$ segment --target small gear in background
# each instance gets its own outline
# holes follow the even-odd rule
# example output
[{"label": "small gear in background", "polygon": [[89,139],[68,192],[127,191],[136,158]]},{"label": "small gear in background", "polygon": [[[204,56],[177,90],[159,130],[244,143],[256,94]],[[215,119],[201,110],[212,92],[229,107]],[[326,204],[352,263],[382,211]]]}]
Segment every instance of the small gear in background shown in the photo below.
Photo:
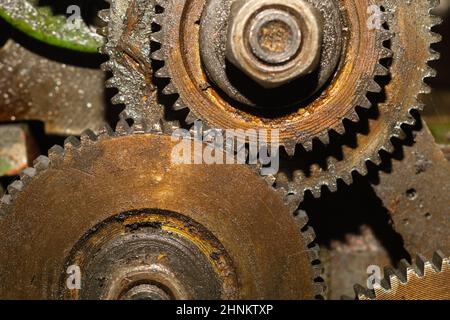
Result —
[{"label": "small gear in background", "polygon": [[[49,152],[49,158],[41,156],[35,162],[35,167],[24,169],[19,180],[12,183],[0,201],[0,270],[1,278],[0,297],[20,299],[111,299],[145,297],[188,299],[220,298],[225,299],[311,299],[323,297],[325,287],[320,277],[322,270],[318,257],[318,249],[313,243],[315,236],[304,215],[293,218],[277,193],[246,166],[177,165],[172,162],[172,150],[177,142],[160,133],[146,133],[147,128],[138,126],[129,127],[125,121],[120,121],[115,132],[106,127],[97,135],[90,131],[83,133],[80,141],[73,137],[67,139],[63,147],[55,146]],[[69,290],[66,285],[66,268],[77,265],[85,274],[82,290]],[[261,196],[254,199],[254,191]]]},{"label": "small gear in background", "polygon": [[450,259],[441,252],[436,252],[431,260],[427,260],[424,256],[418,255],[414,264],[410,264],[404,260],[401,263],[401,269],[386,268],[384,272],[384,278],[380,284],[376,283],[373,290],[369,290],[359,285],[354,286],[358,300],[450,300]]}]

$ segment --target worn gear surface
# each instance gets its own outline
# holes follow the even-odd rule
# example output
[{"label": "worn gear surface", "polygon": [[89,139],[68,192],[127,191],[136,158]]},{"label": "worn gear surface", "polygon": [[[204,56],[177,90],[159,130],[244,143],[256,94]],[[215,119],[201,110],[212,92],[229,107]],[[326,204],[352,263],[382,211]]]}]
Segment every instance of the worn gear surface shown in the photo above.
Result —
[{"label": "worn gear surface", "polygon": [[[80,141],[73,137],[66,140],[64,147],[55,146],[49,152],[49,158],[42,156],[35,161],[34,167],[24,170],[20,179],[12,183],[0,202],[0,251],[1,297],[21,299],[70,298],[93,299],[111,297],[105,288],[115,288],[122,271],[115,263],[137,263],[150,260],[152,264],[183,268],[176,276],[194,284],[175,291],[174,297],[203,299],[209,297],[251,299],[313,299],[322,295],[324,291],[317,247],[313,245],[314,231],[306,225],[306,216],[300,216],[294,221],[278,194],[246,166],[174,164],[171,160],[173,149],[177,142],[165,135],[148,133],[140,126],[129,127],[125,121],[120,121],[115,133],[106,127],[98,136],[89,131],[83,134]],[[80,291],[72,292],[65,287],[66,267],[76,264],[83,270],[88,270]],[[138,266],[134,265],[126,279],[135,278]],[[162,244],[166,249],[159,253],[154,250]],[[182,262],[187,259],[197,261],[199,265]],[[211,275],[204,284],[198,278],[207,277],[201,275]],[[104,270],[116,270],[117,275],[113,276]],[[255,192],[259,194],[258,200],[253,197]]]},{"label": "worn gear surface", "polygon": [[411,265],[405,261],[402,261],[401,269],[397,270],[390,268],[385,269],[385,277],[378,286],[376,283],[373,290],[369,290],[357,285],[355,291],[359,300],[450,300],[450,259],[438,251],[431,261],[419,255],[416,260],[415,264]]}]

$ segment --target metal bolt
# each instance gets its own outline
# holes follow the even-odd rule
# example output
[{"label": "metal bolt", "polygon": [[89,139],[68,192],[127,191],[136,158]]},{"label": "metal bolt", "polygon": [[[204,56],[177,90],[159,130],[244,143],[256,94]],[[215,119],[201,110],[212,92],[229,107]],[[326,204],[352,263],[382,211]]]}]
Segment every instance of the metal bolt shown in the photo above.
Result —
[{"label": "metal bolt", "polygon": [[320,59],[323,28],[321,13],[314,7],[303,0],[237,0],[232,4],[228,33],[226,56],[234,65],[264,87],[269,88],[277,87],[287,83],[297,78],[311,73],[318,67]]}]

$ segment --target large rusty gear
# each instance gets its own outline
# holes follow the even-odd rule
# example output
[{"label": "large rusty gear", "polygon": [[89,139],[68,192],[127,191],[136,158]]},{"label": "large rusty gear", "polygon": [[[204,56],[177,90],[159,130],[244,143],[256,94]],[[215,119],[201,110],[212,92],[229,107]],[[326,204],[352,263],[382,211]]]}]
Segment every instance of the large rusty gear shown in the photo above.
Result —
[{"label": "large rusty gear", "polygon": [[[12,183],[0,202],[0,260],[0,298],[29,299],[171,299],[314,299],[322,296],[324,292],[317,247],[313,245],[314,231],[306,225],[307,219],[303,214],[294,218],[283,204],[280,196],[246,166],[212,165],[180,165],[171,161],[173,149],[177,142],[170,137],[138,125],[131,127],[124,121],[120,121],[115,133],[107,126],[97,135],[90,131],[85,132],[79,140],[73,137],[66,140],[64,147],[56,146],[49,150],[49,157],[40,156],[32,167],[24,170],[20,179]],[[67,270],[75,266],[81,270],[81,288],[67,288]],[[254,199],[255,192],[261,196]]]},{"label": "large rusty gear", "polygon": [[[347,2],[342,7],[353,12],[350,16],[355,20],[352,26],[357,25],[361,34],[349,32],[346,59],[340,66],[341,71],[356,63],[344,63],[352,60],[353,54],[349,56],[352,40],[356,41],[353,46],[365,48],[364,52],[355,56],[355,61],[364,60],[364,68],[370,66],[372,73],[368,74],[353,69],[351,77],[356,77],[358,85],[353,84],[352,89],[358,89],[352,103],[340,103],[341,107],[346,106],[348,112],[337,117],[332,109],[336,126],[318,119],[314,125],[315,134],[305,134],[305,130],[294,130],[299,141],[291,142],[286,139],[281,139],[290,156],[295,151],[297,143],[301,143],[306,151],[299,152],[293,157],[289,157],[290,166],[275,177],[276,186],[285,191],[286,201],[294,211],[307,190],[319,198],[323,187],[335,192],[339,179],[349,185],[353,180],[353,174],[367,175],[369,163],[377,165],[381,163],[381,152],[393,152],[392,138],[403,139],[405,135],[403,125],[411,125],[416,122],[410,110],[421,110],[423,105],[419,99],[419,95],[430,92],[423,80],[436,74],[426,63],[439,57],[429,46],[441,39],[429,30],[441,21],[429,13],[437,5],[436,1],[412,2],[397,0],[385,1],[377,4],[384,10],[382,15],[389,29],[367,31],[367,6],[371,1],[364,4],[365,10],[357,10],[362,3]],[[216,116],[212,122],[205,114],[232,111],[234,122],[242,111],[235,108],[213,108],[204,100],[215,90],[205,84],[206,76],[201,70],[196,36],[198,32],[178,32],[180,28],[198,24],[201,5],[190,15],[185,12],[194,6],[189,2],[178,3],[172,8],[171,1],[162,1],[160,6],[152,2],[117,0],[111,2],[111,9],[102,13],[102,17],[110,23],[104,31],[109,40],[103,51],[111,57],[104,67],[114,75],[107,84],[120,90],[114,99],[114,103],[124,103],[126,107],[123,116],[140,122],[164,124],[168,112],[157,102],[161,99],[176,109],[181,109],[188,105],[192,110],[189,122],[199,117],[208,125],[223,128],[240,128],[225,121],[226,117]],[[358,123],[359,117],[355,108],[358,104],[368,108],[370,104],[366,96],[367,92],[378,92],[381,88],[375,81],[376,75],[386,75],[387,69],[380,64],[380,60],[388,57],[394,52],[389,67],[390,79],[384,89],[384,100],[371,108],[377,113],[375,118],[366,119],[366,115],[360,120],[368,129],[356,133],[351,145],[342,144],[339,139],[334,139],[329,146],[329,132],[343,133],[345,118]],[[352,81],[337,81],[347,72],[338,72],[326,90],[333,90],[333,95],[321,94],[317,101],[327,102],[322,109],[327,111],[332,97],[345,99],[351,96],[343,87]],[[325,143],[325,148],[320,150],[320,160],[308,151],[313,147],[313,136]],[[189,60],[189,67],[197,66],[196,72],[182,76],[183,69],[182,62]],[[150,53],[154,60],[163,61],[163,66],[153,74]],[[155,87],[154,79],[169,77],[164,89]],[[178,40],[191,41],[193,46],[180,50]],[[262,128],[272,121],[263,124],[253,121],[250,127]],[[422,29],[411,23],[411,16],[422,23]],[[162,47],[151,50],[151,38]],[[184,82],[193,80],[192,74],[200,83],[188,85]],[[370,42],[369,50],[359,42]],[[178,34],[186,35],[188,39],[177,39]],[[148,11],[155,7],[156,14],[152,16]],[[204,113],[195,110],[210,106]],[[186,21],[178,21],[181,11]],[[362,59],[368,52],[372,59]],[[221,99],[219,95],[214,95],[214,102]],[[154,19],[153,32],[148,29]],[[194,102],[196,98],[203,99],[201,103]],[[319,134],[319,127],[327,129]],[[178,127],[177,121],[169,123]],[[139,10],[144,3],[146,10]],[[188,89],[196,93],[190,95]],[[409,81],[403,81],[406,75]],[[289,125],[290,130],[296,126]]]},{"label": "large rusty gear", "polygon": [[360,300],[450,300],[450,258],[439,252],[436,252],[431,262],[422,256],[418,255],[415,262],[412,266],[406,261],[401,261],[401,268],[397,270],[390,268],[385,269],[385,277],[380,284],[375,284],[373,290],[366,289],[359,285],[355,286],[356,297]]}]

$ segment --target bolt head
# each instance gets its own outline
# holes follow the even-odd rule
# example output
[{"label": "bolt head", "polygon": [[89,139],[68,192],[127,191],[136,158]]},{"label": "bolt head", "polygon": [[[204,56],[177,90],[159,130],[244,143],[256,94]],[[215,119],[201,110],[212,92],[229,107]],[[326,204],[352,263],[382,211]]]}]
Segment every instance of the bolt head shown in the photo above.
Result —
[{"label": "bolt head", "polygon": [[287,83],[297,78],[312,73],[318,66],[320,61],[323,27],[322,17],[319,11],[312,5],[302,0],[236,0],[232,5],[227,37],[226,56],[235,66],[261,85],[266,88],[274,88]]}]

